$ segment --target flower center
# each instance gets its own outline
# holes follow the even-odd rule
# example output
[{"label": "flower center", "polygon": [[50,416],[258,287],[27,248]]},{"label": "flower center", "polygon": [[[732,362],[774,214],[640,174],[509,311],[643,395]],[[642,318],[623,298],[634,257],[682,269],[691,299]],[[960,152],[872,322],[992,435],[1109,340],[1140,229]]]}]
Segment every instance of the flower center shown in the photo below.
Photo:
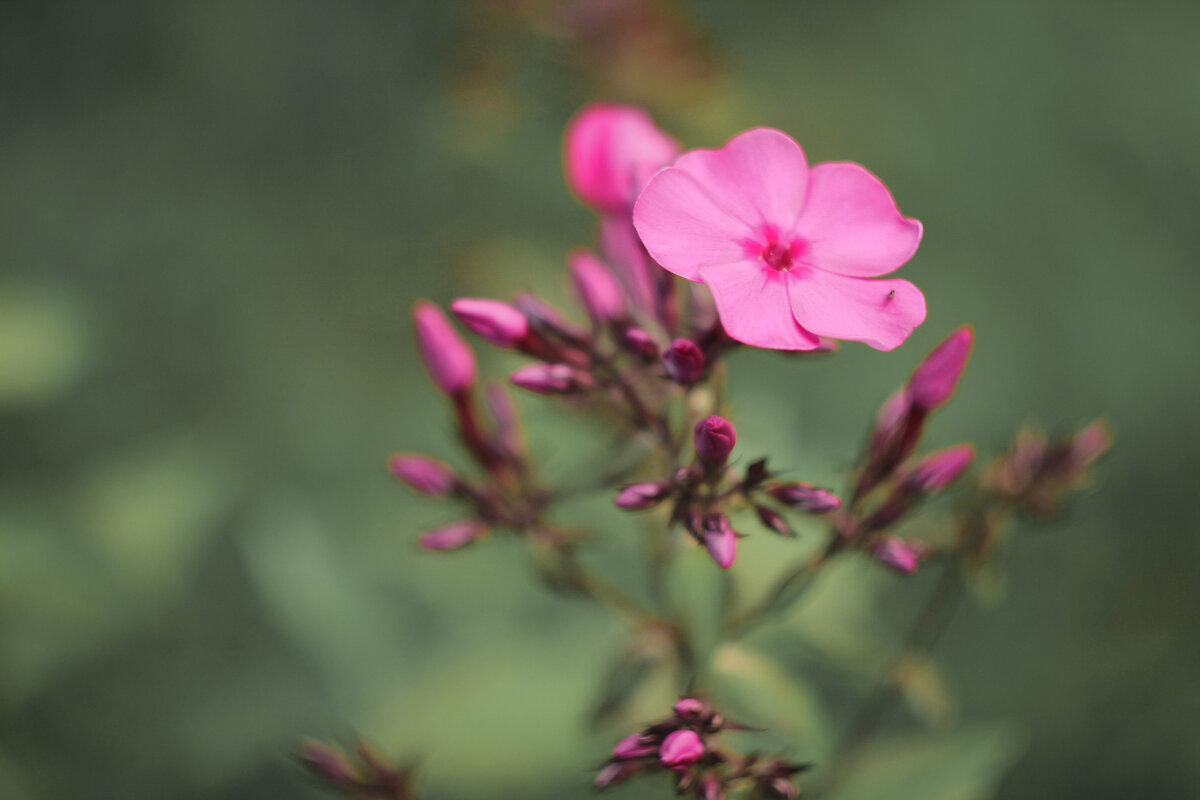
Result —
[{"label": "flower center", "polygon": [[776,271],[788,271],[797,265],[798,259],[806,248],[806,241],[798,238],[786,243],[781,242],[778,234],[774,231],[765,231],[765,240],[760,246],[759,259]]}]

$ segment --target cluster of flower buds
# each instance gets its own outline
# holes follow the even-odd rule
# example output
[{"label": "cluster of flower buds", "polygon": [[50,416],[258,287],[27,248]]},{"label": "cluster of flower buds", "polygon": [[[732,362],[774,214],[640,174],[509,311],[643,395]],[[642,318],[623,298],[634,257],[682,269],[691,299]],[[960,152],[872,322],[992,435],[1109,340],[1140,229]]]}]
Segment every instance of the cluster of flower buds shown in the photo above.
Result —
[{"label": "cluster of flower buds", "polygon": [[718,415],[712,415],[697,423],[693,431],[694,459],[690,466],[679,469],[668,479],[635,483],[624,487],[616,496],[615,503],[619,508],[632,511],[649,509],[670,498],[674,500],[671,515],[672,522],[680,523],[722,569],[728,569],[735,562],[739,535],[732,527],[727,512],[732,505],[745,501],[752,504],[761,522],[770,531],[789,538],[796,535],[785,518],[772,504],[813,514],[826,514],[840,509],[840,499],[830,492],[801,482],[767,482],[770,475],[764,459],[752,463],[741,478],[728,469],[728,461],[737,441],[736,429],[728,420]]},{"label": "cluster of flower buds", "polygon": [[410,786],[412,769],[408,767],[398,767],[387,764],[377,753],[364,743],[357,743],[354,758],[339,749],[310,739],[301,745],[300,758],[311,774],[328,787],[336,789],[357,800],[415,800],[416,796]]},{"label": "cluster of flower buds", "polygon": [[1112,437],[1109,428],[1103,421],[1095,421],[1063,440],[1050,441],[1042,434],[1026,429],[1019,433],[1010,451],[992,465],[985,479],[985,486],[995,497],[1013,506],[1021,513],[1031,516],[1046,517],[1057,513],[1066,494],[1086,484],[1089,467],[1111,447]]},{"label": "cluster of flower buds", "polygon": [[[975,458],[975,448],[969,444],[956,445],[927,455],[915,461],[911,459],[930,414],[950,399],[965,368],[973,342],[973,331],[968,325],[954,331],[928,354],[914,370],[907,383],[886,400],[879,412],[868,442],[865,464],[859,472],[849,509],[835,521],[841,545],[853,545],[871,552],[880,563],[899,573],[911,574],[932,551],[924,543],[894,538],[886,532],[903,519],[923,500],[948,488],[970,468]],[[883,497],[869,509],[864,508],[867,499],[878,494]]]},{"label": "cluster of flower buds", "polygon": [[807,769],[807,765],[792,764],[778,758],[762,759],[755,755],[745,756],[720,746],[718,739],[723,730],[749,730],[727,719],[710,705],[693,697],[684,697],[674,704],[673,714],[623,739],[614,747],[611,757],[596,775],[595,786],[603,789],[644,772],[668,772],[672,774],[677,794],[691,793],[700,800],[721,800],[734,791],[752,786],[756,797],[793,799],[800,795],[792,776]]}]

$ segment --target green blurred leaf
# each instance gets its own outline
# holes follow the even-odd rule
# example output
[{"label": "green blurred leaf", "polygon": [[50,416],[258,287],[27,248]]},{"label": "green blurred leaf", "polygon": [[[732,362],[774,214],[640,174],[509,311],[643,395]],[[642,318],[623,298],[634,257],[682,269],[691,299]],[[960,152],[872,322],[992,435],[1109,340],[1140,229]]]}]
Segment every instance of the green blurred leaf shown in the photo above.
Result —
[{"label": "green blurred leaf", "polygon": [[65,391],[79,379],[87,363],[88,353],[88,337],[79,307],[73,298],[62,292],[43,287],[35,288],[4,286],[0,288],[0,406],[34,405],[49,400]]}]

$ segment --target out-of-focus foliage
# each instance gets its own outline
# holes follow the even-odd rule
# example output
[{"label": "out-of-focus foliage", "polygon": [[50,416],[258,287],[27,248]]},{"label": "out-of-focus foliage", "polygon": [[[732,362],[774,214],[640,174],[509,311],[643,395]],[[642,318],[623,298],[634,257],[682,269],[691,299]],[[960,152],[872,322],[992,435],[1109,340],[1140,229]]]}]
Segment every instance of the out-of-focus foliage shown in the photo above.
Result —
[{"label": "out-of-focus foliage", "polygon": [[[1200,548],[1192,512],[1200,436],[1195,211],[1200,202],[1199,8],[1177,3],[655,3],[624,41],[565,24],[555,3],[57,2],[0,5],[0,797],[317,797],[291,753],[305,734],[346,741],[357,731],[391,756],[421,758],[416,781],[434,797],[580,797],[617,730],[583,725],[622,633],[597,609],[547,595],[512,542],[493,541],[447,557],[416,552],[415,534],[444,520],[440,507],[393,486],[382,467],[386,453],[403,448],[454,461],[447,417],[417,366],[406,311],[417,297],[505,296],[529,286],[561,300],[563,253],[591,236],[589,215],[566,195],[557,147],[569,114],[597,94],[648,103],[662,125],[691,146],[715,146],[740,129],[767,124],[792,133],[813,161],[856,160],[869,165],[927,230],[919,255],[902,271],[927,293],[929,321],[894,354],[848,345],[835,357],[800,364],[771,353],[738,353],[728,383],[743,454],[766,453],[807,480],[838,486],[877,405],[936,340],[965,320],[978,330],[972,367],[925,441],[930,448],[970,438],[999,451],[1024,421],[1064,430],[1104,413],[1119,440],[1094,489],[1057,522],[1025,528],[1007,541],[983,602],[968,603],[939,645],[936,673],[914,665],[908,700],[887,734],[958,715],[969,727],[877,744],[838,798],[902,798],[1182,796],[1199,783],[1200,660],[1196,657]],[[766,714],[761,678],[806,676],[773,710],[789,709],[772,733],[799,758],[817,758],[858,703],[930,584],[851,563],[817,587],[782,631],[714,654],[745,714]],[[538,397],[532,446],[551,472],[572,475],[600,444]],[[637,532],[599,496],[566,512],[601,531],[596,564],[617,571],[638,545]],[[773,570],[807,543],[747,538],[736,571]],[[654,677],[634,703],[635,723],[657,714],[666,682]],[[512,359],[485,357],[485,367],[502,375]],[[632,785],[618,797],[657,796]]]}]

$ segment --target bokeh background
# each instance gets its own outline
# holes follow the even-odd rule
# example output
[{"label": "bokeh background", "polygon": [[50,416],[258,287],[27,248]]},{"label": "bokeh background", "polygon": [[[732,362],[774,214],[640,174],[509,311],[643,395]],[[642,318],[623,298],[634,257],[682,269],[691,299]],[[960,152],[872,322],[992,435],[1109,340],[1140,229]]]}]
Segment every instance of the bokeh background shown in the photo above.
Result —
[{"label": "bokeh background", "polygon": [[[1062,432],[1103,414],[1118,438],[1090,491],[1059,522],[1020,529],[987,583],[952,621],[920,698],[891,717],[891,748],[847,797],[936,798],[1190,797],[1200,792],[1200,538],[1196,529],[1200,162],[1200,5],[1171,2],[718,2],[292,2],[288,0],[29,2],[0,5],[0,797],[11,798],[318,798],[292,755],[301,735],[346,741],[359,732],[391,756],[421,758],[420,785],[428,797],[587,797],[592,767],[622,731],[584,724],[597,686],[625,631],[596,608],[547,594],[514,541],[496,541],[447,557],[417,552],[415,534],[454,513],[395,486],[382,467],[388,452],[411,449],[463,463],[449,443],[450,419],[417,365],[407,313],[413,300],[534,290],[561,300],[564,251],[591,240],[593,219],[565,190],[558,156],[562,128],[575,109],[597,97],[642,103],[688,146],[714,146],[748,126],[775,125],[800,140],[812,160],[858,160],[882,177],[927,234],[903,274],[924,289],[931,313],[906,346],[888,355],[850,344],[835,358],[803,363],[746,351],[732,359],[731,390],[743,454],[768,453],[813,480],[839,485],[874,410],[933,343],[962,321],[978,330],[973,361],[953,403],[936,417],[927,445],[969,440],[996,452],[1023,422]],[[817,758],[870,681],[830,668],[818,644],[849,636],[886,644],[930,585],[925,575],[905,581],[856,566],[764,646],[779,660],[763,674],[798,679],[761,710],[792,755]],[[583,469],[594,438],[541,398],[522,398],[537,453],[557,472]],[[572,512],[604,529],[618,554],[637,534],[600,496]],[[785,557],[762,533],[742,543],[749,564]],[[702,557],[678,580],[702,596]],[[486,354],[483,368],[499,376],[516,362]],[[664,780],[616,796],[664,796]]]}]

